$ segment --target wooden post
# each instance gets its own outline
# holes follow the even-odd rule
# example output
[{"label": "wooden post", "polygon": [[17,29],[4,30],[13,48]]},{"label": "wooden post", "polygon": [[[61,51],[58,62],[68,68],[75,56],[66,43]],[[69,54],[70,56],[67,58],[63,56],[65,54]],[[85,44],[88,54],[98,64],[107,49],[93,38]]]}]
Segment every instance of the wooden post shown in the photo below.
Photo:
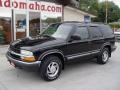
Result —
[{"label": "wooden post", "polygon": [[108,0],[104,1],[106,2],[106,18],[105,21],[107,25],[108,22]]}]

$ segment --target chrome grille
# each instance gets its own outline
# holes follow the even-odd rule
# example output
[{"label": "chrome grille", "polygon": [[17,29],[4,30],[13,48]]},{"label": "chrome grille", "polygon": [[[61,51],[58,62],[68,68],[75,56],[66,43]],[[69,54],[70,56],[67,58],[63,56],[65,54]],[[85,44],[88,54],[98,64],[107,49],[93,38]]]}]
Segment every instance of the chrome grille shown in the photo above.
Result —
[{"label": "chrome grille", "polygon": [[12,46],[11,45],[9,49],[11,49],[9,50],[15,52],[16,53],[20,53],[20,50]]}]

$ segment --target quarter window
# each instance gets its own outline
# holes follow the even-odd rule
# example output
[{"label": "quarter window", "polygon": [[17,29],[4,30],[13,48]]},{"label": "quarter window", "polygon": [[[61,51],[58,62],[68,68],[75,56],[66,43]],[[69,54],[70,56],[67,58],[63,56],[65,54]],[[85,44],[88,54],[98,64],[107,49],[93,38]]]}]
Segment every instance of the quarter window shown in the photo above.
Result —
[{"label": "quarter window", "polygon": [[88,31],[87,27],[77,27],[77,29],[75,31],[74,35],[76,36],[80,36],[81,40],[88,39],[89,37]]},{"label": "quarter window", "polygon": [[111,26],[105,25],[104,25],[100,27],[101,31],[105,37],[112,35],[113,35],[113,32],[111,28],[109,27]]}]

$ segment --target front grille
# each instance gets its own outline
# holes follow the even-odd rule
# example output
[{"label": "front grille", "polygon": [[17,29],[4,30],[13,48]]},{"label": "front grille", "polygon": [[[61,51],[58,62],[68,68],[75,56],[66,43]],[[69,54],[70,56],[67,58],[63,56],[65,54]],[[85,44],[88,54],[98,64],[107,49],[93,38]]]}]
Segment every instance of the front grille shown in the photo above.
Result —
[{"label": "front grille", "polygon": [[20,53],[20,50],[12,46],[10,46],[10,51],[12,51],[16,53]]},{"label": "front grille", "polygon": [[[9,49],[9,53],[11,57],[15,59],[20,60],[21,58],[19,55],[13,54],[16,53],[20,54],[20,50],[15,48],[16,47],[10,46]],[[13,52],[15,53],[12,53]]]},{"label": "front grille", "polygon": [[10,56],[15,59],[19,59],[20,61],[20,56],[10,53]]}]

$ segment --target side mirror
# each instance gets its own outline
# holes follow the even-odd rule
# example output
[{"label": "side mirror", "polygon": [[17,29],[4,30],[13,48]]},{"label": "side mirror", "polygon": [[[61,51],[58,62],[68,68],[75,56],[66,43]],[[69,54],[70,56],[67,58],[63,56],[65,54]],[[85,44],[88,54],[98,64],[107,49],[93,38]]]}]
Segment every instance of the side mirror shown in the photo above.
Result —
[{"label": "side mirror", "polygon": [[72,36],[71,37],[72,42],[74,40],[81,40],[81,37],[76,35],[74,35]]}]

